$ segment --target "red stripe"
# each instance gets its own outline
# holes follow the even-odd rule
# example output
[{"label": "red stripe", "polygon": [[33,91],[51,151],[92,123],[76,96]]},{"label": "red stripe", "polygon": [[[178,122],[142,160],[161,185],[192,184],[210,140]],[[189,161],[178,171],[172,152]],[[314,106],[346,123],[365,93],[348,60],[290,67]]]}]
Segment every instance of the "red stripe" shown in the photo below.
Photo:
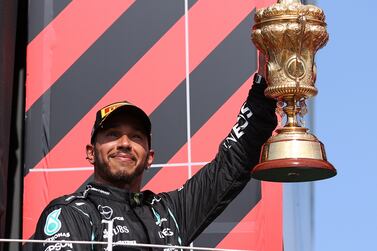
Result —
[{"label": "red stripe", "polygon": [[[84,156],[85,146],[89,140],[89,136],[96,111],[101,107],[116,100],[124,100],[126,95],[128,100],[143,107],[145,111],[149,114],[175,89],[177,85],[185,79],[184,54],[184,17],[182,17],[140,60],[80,121],[36,166],[36,168],[88,166]],[[191,8],[189,13],[190,21],[190,70],[195,69],[199,64],[253,9],[253,1],[238,1],[230,2],[223,0],[218,2],[208,1],[200,1]],[[45,197],[45,201],[39,200],[31,204],[24,203],[24,213],[30,217],[30,223],[26,227],[24,238],[28,238],[34,230],[36,219],[45,206],[54,197]],[[61,194],[73,192],[79,185],[66,185],[64,178],[55,180],[54,186],[59,187]],[[25,191],[38,184],[39,180],[29,173],[25,179]],[[40,189],[29,195],[35,199],[45,193],[44,189]],[[84,182],[87,176],[83,175],[80,182]],[[181,180],[185,180],[188,176],[184,176]],[[206,50],[201,49],[203,45]]]},{"label": "red stripe", "polygon": [[[156,193],[170,191],[176,189],[181,186],[186,182],[189,177],[188,172],[188,166],[175,166],[173,167],[165,166],[144,186],[142,190],[150,190]],[[169,161],[168,163],[187,163],[187,144],[185,144]]]},{"label": "red stripe", "polygon": [[34,232],[39,216],[44,208],[52,199],[62,195],[65,193],[71,193],[75,190],[71,190],[68,192],[62,192],[62,188],[68,187],[71,188],[78,188],[92,173],[92,171],[77,171],[75,172],[51,172],[47,173],[35,172],[29,173],[24,180],[24,199],[23,206],[24,204],[23,217],[23,239],[29,239]]},{"label": "red stripe", "polygon": [[278,183],[262,182],[262,198],[258,203],[232,230],[217,246],[217,248],[231,249],[235,249],[273,251],[282,251],[283,249],[282,201],[282,185]]},{"label": "red stripe", "polygon": [[113,0],[110,5],[107,1],[95,0],[75,0],[70,3],[61,13],[30,42],[27,48],[27,63],[28,67],[27,71],[26,88],[26,111],[30,108],[33,103],[47,90],[52,86],[55,82],[104,32],[119,16],[127,10],[134,0]]}]

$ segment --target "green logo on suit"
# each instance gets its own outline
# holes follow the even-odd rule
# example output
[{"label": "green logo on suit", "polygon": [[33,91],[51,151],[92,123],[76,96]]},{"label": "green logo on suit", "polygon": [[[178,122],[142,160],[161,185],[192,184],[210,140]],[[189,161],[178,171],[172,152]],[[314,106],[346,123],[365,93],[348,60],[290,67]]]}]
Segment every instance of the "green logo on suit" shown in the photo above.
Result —
[{"label": "green logo on suit", "polygon": [[61,208],[56,210],[55,210],[48,215],[46,221],[45,227],[44,228],[44,232],[45,234],[50,236],[56,233],[60,230],[61,226],[61,222],[58,218],[61,212]]}]

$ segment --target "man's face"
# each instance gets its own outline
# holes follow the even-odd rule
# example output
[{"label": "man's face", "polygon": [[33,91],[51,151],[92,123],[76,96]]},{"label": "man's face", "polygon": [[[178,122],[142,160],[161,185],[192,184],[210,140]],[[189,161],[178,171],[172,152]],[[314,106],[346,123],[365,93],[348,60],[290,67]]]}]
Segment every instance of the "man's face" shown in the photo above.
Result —
[{"label": "man's face", "polygon": [[137,118],[124,116],[126,114],[122,112],[113,115],[106,120],[102,128],[97,132],[94,145],[87,145],[87,157],[91,163],[95,166],[95,181],[99,183],[108,184],[123,188],[127,188],[133,191],[139,191],[143,172],[146,169],[152,164],[153,160],[154,152],[148,148],[148,138],[143,129],[141,122]]}]

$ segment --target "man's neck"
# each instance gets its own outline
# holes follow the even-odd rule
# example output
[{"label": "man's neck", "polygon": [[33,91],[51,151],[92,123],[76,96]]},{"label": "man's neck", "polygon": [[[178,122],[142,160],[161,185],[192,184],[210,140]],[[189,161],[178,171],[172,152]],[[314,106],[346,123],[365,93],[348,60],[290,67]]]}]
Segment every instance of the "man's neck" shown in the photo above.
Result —
[{"label": "man's neck", "polygon": [[101,178],[97,176],[94,177],[94,182],[97,184],[102,185],[109,186],[121,189],[127,191],[137,193],[135,192],[140,192],[140,186],[141,182],[138,182],[139,179],[134,180],[132,183],[121,182],[123,181],[118,182],[114,181],[110,182]]}]

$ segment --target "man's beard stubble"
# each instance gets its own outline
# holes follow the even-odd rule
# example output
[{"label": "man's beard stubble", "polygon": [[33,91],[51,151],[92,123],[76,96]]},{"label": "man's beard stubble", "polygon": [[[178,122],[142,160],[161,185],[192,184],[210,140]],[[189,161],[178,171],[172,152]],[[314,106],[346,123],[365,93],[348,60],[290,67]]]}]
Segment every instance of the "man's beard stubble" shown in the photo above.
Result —
[{"label": "man's beard stubble", "polygon": [[95,161],[95,172],[102,177],[102,178],[110,183],[115,184],[131,184],[135,179],[141,175],[142,175],[144,170],[147,165],[147,160],[144,161],[145,165],[141,168],[136,168],[134,172],[130,174],[125,170],[119,170],[115,173],[112,173],[105,163],[100,161],[98,157],[99,155],[98,151],[95,149],[94,159]]}]

